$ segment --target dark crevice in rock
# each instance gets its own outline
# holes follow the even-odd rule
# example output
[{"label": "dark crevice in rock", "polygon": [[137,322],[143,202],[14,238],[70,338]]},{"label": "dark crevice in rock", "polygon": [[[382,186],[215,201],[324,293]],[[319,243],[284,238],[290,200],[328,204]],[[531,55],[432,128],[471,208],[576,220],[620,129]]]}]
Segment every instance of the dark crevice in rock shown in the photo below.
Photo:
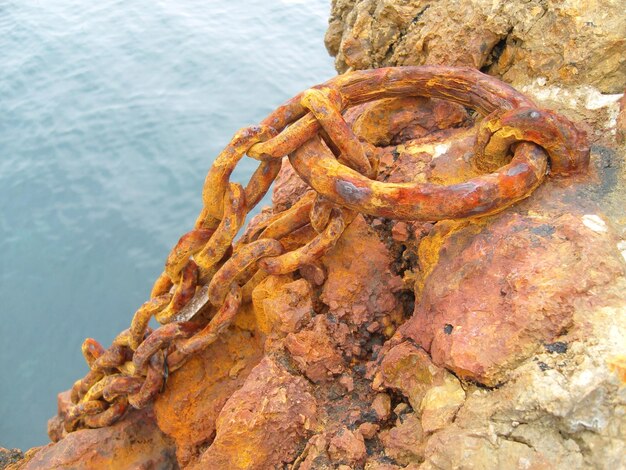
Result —
[{"label": "dark crevice in rock", "polygon": [[411,24],[416,24],[427,10],[429,9],[431,5],[429,4],[425,6],[419,11],[418,12],[413,19],[412,18]]},{"label": "dark crevice in rock", "polygon": [[544,344],[544,347],[548,352],[553,353],[563,354],[567,352],[568,346],[569,345],[565,342],[561,341],[556,341],[558,342]]},{"label": "dark crevice in rock", "polygon": [[507,441],[513,442],[524,445],[530,449],[535,450],[533,445],[532,444],[532,443],[520,436],[510,435],[498,434],[499,437]]},{"label": "dark crevice in rock", "polygon": [[403,310],[403,315],[405,319],[410,318],[413,314],[415,306],[416,299],[414,291],[408,290],[403,290],[397,294],[397,297]]},{"label": "dark crevice in rock", "polygon": [[485,60],[484,65],[479,70],[484,73],[488,73],[490,68],[495,64],[496,66],[507,45],[510,35],[512,28],[507,31],[507,32],[492,48]]}]

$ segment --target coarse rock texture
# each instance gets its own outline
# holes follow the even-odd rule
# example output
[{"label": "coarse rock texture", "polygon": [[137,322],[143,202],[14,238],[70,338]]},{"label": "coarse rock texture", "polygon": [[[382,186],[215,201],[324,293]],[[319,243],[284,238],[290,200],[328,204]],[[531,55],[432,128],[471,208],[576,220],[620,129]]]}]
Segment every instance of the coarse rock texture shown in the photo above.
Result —
[{"label": "coarse rock texture", "polygon": [[[618,2],[488,1],[335,0],[326,41],[340,71],[387,65],[426,64],[470,65],[504,78],[539,103],[576,121],[590,135],[591,163],[588,173],[568,178],[549,177],[530,197],[495,215],[462,221],[415,222],[356,215],[334,247],[319,260],[289,275],[269,276],[259,282],[222,337],[171,375],[152,408],[132,413],[110,428],[74,432],[55,444],[26,452],[0,451],[0,462],[13,468],[88,468],[343,469],[623,469],[626,444],[626,100],[621,93],[626,81],[624,32],[626,19]],[[478,175],[471,162],[477,116],[455,104],[423,98],[398,98],[355,107],[345,115],[359,137],[377,146],[378,180],[391,182],[414,181],[451,185]],[[274,189],[273,204],[252,220],[253,228],[299,201],[308,189],[285,158]],[[67,394],[60,394],[59,409],[66,409]]]},{"label": "coarse rock texture", "polygon": [[32,470],[57,469],[125,469],[143,468],[178,469],[179,465],[176,459],[176,450],[174,442],[157,427],[153,411],[149,409],[129,412],[124,419],[109,427],[85,430],[68,435],[59,442],[31,450],[26,454],[24,459],[6,467],[10,469]]},{"label": "coarse rock texture", "polygon": [[189,463],[215,436],[217,419],[226,402],[245,382],[249,374],[262,358],[262,342],[252,334],[250,325],[254,322],[251,308],[242,309],[237,319],[237,324],[226,332],[218,341],[191,359],[178,371],[169,378],[164,392],[157,397],[154,406],[155,413],[159,427],[176,441],[177,459],[183,466]]},{"label": "coarse rock texture", "polygon": [[0,468],[5,468],[12,464],[14,464],[24,459],[24,455],[22,451],[18,449],[10,449],[0,448]]},{"label": "coarse rock texture", "polygon": [[446,0],[434,2],[425,0],[333,0],[330,22],[325,45],[335,58],[338,71],[400,65],[416,65],[439,64],[471,66],[501,77],[515,86],[522,85],[542,76],[549,84],[594,86],[604,93],[622,93],[626,80],[626,17],[623,13],[623,2],[616,0],[472,0],[464,1]]},{"label": "coarse rock texture", "polygon": [[[334,318],[344,321],[351,333],[355,333],[358,329],[375,321],[383,327],[400,319],[401,311],[395,294],[402,286],[401,279],[391,271],[389,263],[389,253],[374,231],[367,224],[362,216],[358,216],[347,229],[335,246],[323,259],[327,274],[327,278],[322,288],[320,299],[328,306],[328,314]],[[350,355],[349,350],[344,353]]]},{"label": "coarse rock texture", "polygon": [[242,387],[230,397],[221,411],[216,424],[216,437],[197,463],[188,468],[206,469],[211,468],[272,468],[280,464],[293,461],[297,455],[297,450],[302,444],[307,431],[311,427],[316,415],[316,402],[311,393],[311,385],[302,377],[292,374],[278,361],[267,356],[255,367]]},{"label": "coarse rock texture", "polygon": [[[552,343],[567,333],[574,323],[576,313],[582,315],[596,304],[602,305],[610,296],[602,289],[623,273],[623,260],[616,247],[617,239],[595,231],[584,224],[585,216],[577,207],[570,207],[557,214],[545,210],[540,214],[531,207],[540,200],[533,199],[491,220],[485,219],[458,229],[458,223],[439,224],[422,243],[430,250],[439,250],[437,263],[426,280],[420,300],[416,304],[413,317],[402,326],[402,334],[424,347],[437,365],[443,365],[460,377],[491,386],[504,382],[508,373],[544,344]],[[586,274],[581,277],[570,276],[573,272]],[[484,337],[492,338],[490,344],[484,344]],[[493,312],[503,312],[496,317]]]}]

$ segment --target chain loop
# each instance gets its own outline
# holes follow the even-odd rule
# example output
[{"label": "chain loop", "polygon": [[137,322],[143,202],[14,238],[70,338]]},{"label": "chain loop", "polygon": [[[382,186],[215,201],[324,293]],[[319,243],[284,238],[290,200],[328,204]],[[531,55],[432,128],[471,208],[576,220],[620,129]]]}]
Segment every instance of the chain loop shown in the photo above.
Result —
[{"label": "chain loop", "polygon": [[215,275],[209,284],[208,289],[208,298],[212,305],[217,307],[222,304],[231,288],[233,283],[240,274],[263,258],[266,257],[277,256],[283,252],[283,248],[280,242],[274,239],[259,239],[239,248]]},{"label": "chain loop", "polygon": [[524,107],[501,112],[495,111],[481,121],[477,134],[474,159],[475,166],[481,170],[494,171],[494,163],[490,165],[486,162],[493,161],[497,166],[503,155],[507,155],[512,145],[518,142],[532,142],[540,146],[548,153],[550,162],[550,172],[555,175],[567,175],[580,172],[588,166],[590,152],[585,133],[580,131],[567,119],[551,112],[532,107]]},{"label": "chain loop", "polygon": [[[207,175],[204,183],[203,196],[205,220],[202,221],[202,225],[212,229],[222,218],[224,212],[223,207],[224,197],[228,188],[230,176],[238,163],[254,144],[261,142],[275,135],[276,131],[272,127],[262,126],[252,126],[239,130],[228,145],[217,157]],[[253,177],[256,186],[265,187],[256,180],[262,179],[257,170]],[[270,166],[262,163],[260,174],[264,173]],[[258,189],[251,196],[258,198]]]},{"label": "chain loop", "polygon": [[243,225],[246,215],[246,200],[243,188],[238,184],[234,183],[230,183],[229,188],[225,196],[224,209],[224,216],[213,235],[194,258],[200,267],[200,276],[201,282],[206,282],[211,269],[221,260],[232,243],[235,237]]}]

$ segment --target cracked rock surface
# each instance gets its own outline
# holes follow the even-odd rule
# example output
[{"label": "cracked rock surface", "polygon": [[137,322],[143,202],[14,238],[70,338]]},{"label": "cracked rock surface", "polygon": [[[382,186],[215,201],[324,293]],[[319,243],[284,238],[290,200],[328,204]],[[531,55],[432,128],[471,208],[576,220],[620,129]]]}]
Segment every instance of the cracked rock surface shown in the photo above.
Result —
[{"label": "cracked rock surface", "polygon": [[542,76],[551,84],[579,85],[584,84],[595,86],[603,93],[622,93],[626,80],[626,17],[623,13],[623,3],[617,0],[470,0],[461,2],[452,0],[434,1],[420,0],[333,0],[330,23],[326,38],[327,49],[336,57],[336,67],[340,71],[398,65],[446,64],[471,66],[496,75],[516,86]]}]

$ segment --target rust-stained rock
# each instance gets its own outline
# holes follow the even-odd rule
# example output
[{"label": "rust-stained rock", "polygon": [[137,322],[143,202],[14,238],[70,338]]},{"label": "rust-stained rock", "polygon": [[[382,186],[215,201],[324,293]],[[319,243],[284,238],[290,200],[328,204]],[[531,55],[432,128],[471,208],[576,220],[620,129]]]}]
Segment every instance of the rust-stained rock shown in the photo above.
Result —
[{"label": "rust-stained rock", "polygon": [[324,434],[319,434],[312,437],[308,442],[304,450],[300,456],[296,461],[299,465],[298,470],[311,470],[332,468],[332,464],[330,462],[330,458],[327,452],[328,444],[328,437]]},{"label": "rust-stained rock", "polygon": [[603,0],[587,3],[574,0],[540,2],[520,0],[497,2],[486,0],[473,0],[461,3],[450,0],[435,2],[420,1],[335,0],[332,5],[331,19],[326,37],[326,45],[330,53],[336,56],[337,70],[362,69],[392,65],[415,65],[432,64],[465,65],[486,70],[515,85],[524,84],[540,76],[550,82],[574,85],[583,83],[597,86],[603,93],[621,93],[626,79],[626,23],[620,2]]},{"label": "rust-stained rock", "polygon": [[[465,399],[465,392],[458,379],[444,369],[434,365],[426,352],[406,340],[380,353],[379,363],[373,366],[373,386],[380,389],[387,388],[397,390],[405,396],[415,411],[417,417],[421,418],[421,425],[424,431],[428,433],[444,427],[453,421],[457,411]],[[400,414],[397,409],[395,414]]]},{"label": "rust-stained rock", "polygon": [[376,415],[379,420],[383,421],[389,418],[391,410],[391,400],[388,394],[382,393],[377,394],[372,403],[371,407],[373,411]]},{"label": "rust-stained rock", "polygon": [[[262,359],[262,344],[258,335],[254,335],[248,330],[233,327],[215,343],[199,354],[193,357],[180,369],[170,376],[164,392],[157,397],[154,407],[159,427],[176,441],[178,461],[185,466],[214,438],[218,415],[226,402],[243,384],[253,368]],[[239,321],[243,323],[246,317],[253,318],[250,309],[241,312]]]},{"label": "rust-stained rock", "polygon": [[408,224],[405,222],[398,222],[393,225],[392,231],[392,237],[394,241],[399,242],[403,242],[407,241],[409,237],[409,233]]},{"label": "rust-stained rock", "polygon": [[289,208],[310,188],[296,173],[287,158],[283,158],[280,171],[275,181],[274,191],[272,194],[272,203],[274,210],[278,212],[283,211]]},{"label": "rust-stained rock", "polygon": [[411,463],[417,463],[423,458],[424,437],[424,433],[418,416],[412,413],[404,416],[402,421],[390,429],[380,432],[379,436],[384,448],[385,455],[395,461],[404,465],[408,465]]},{"label": "rust-stained rock", "polygon": [[153,411],[149,408],[139,411],[131,411],[121,420],[110,427],[81,430],[70,434],[57,443],[40,448],[31,456],[27,455],[26,459],[17,463],[15,468],[20,470],[51,469],[129,469],[146,468],[175,469],[179,468],[176,458],[174,442],[170,439],[157,427]]},{"label": "rust-stained rock", "polygon": [[401,279],[391,272],[389,251],[361,216],[357,216],[334,247],[323,259],[328,275],[322,290],[321,299],[329,308],[329,313],[352,327],[357,328],[379,318],[385,318],[397,321],[400,311],[400,306],[394,293],[402,287]]},{"label": "rust-stained rock", "polygon": [[[459,376],[493,386],[506,379],[508,371],[514,368],[544,344],[553,342],[572,327],[576,304],[582,301],[593,302],[592,290],[609,283],[624,273],[624,267],[614,239],[606,234],[605,224],[599,216],[579,214],[564,214],[559,217],[549,217],[536,214],[524,215],[511,211],[496,216],[493,220],[484,219],[476,224],[470,224],[441,238],[436,231],[431,237],[441,239],[436,266],[425,282],[422,298],[416,304],[413,318],[402,326],[402,333],[429,351],[435,364],[446,366]],[[585,273],[585,276],[572,276],[571,273]]]},{"label": "rust-stained rock", "polygon": [[435,131],[458,127],[468,122],[469,117],[466,109],[458,104],[447,101],[422,97],[399,97],[374,101],[353,107],[346,112],[345,119],[351,125],[354,132],[360,138],[377,146],[382,147],[399,144],[411,140],[424,137]]},{"label": "rust-stained rock", "polygon": [[385,352],[381,353],[382,358],[374,373],[373,386],[379,389],[383,388],[389,388],[397,390],[407,397],[414,409],[419,409],[422,399],[427,391],[437,381],[442,381],[444,371],[434,365],[425,351],[406,341],[395,346]]},{"label": "rust-stained rock", "polygon": [[335,376],[341,373],[344,369],[344,362],[339,352],[335,347],[331,340],[328,323],[326,316],[320,315],[313,320],[313,328],[294,333],[289,334],[285,340],[285,346],[300,369],[313,382],[319,382],[332,379]]},{"label": "rust-stained rock", "polygon": [[69,390],[59,393],[57,396],[57,415],[52,418],[48,422],[48,434],[52,442],[56,442],[58,441],[67,434],[64,428],[61,418],[66,416],[72,404],[71,399],[71,391]]},{"label": "rust-stained rock", "polygon": [[334,436],[330,440],[328,452],[332,461],[336,463],[349,464],[353,466],[363,461],[366,456],[366,449],[363,437],[359,431],[354,432],[344,427]]},{"label": "rust-stained rock", "polygon": [[358,428],[359,433],[365,438],[363,439],[370,439],[374,437],[380,428],[380,426],[374,423],[366,422],[367,423],[362,423]]},{"label": "rust-stained rock", "polygon": [[273,334],[278,337],[282,337],[299,329],[310,320],[313,312],[310,284],[305,280],[301,279],[295,281],[289,276],[269,276],[257,286],[253,292],[253,302],[255,315],[259,331],[266,335]]},{"label": "rust-stained rock", "polygon": [[[508,468],[620,468],[626,455],[624,365],[626,338],[626,245],[624,135],[624,56],[624,18],[615,2],[603,0],[583,10],[577,1],[450,2],[335,0],[327,41],[340,69],[415,63],[470,64],[507,79],[542,105],[563,112],[587,130],[592,144],[590,173],[572,178],[549,177],[528,199],[489,217],[459,221],[413,222],[358,215],[325,257],[286,276],[269,276],[258,284],[232,325],[214,344],[172,374],[154,406],[158,431],[151,410],[134,414],[110,428],[77,432],[43,449],[30,451],[13,468],[49,468],[45,464],[127,467],[263,469],[268,468],[371,470],[462,468],[473,469]],[[359,106],[344,115],[359,137],[377,145],[379,181],[458,184],[481,173],[472,164],[475,116],[456,104],[422,98],[393,98]],[[297,202],[308,188],[285,159],[274,190],[273,204],[252,221],[254,227]],[[301,246],[314,235],[310,226],[282,241],[289,246]],[[67,395],[60,395],[59,410],[67,408]]]},{"label": "rust-stained rock", "polygon": [[188,468],[204,469],[208,468],[249,469],[266,469],[293,460],[308,431],[315,421],[316,411],[316,402],[311,393],[311,386],[304,378],[294,375],[285,369],[280,363],[269,357],[265,357],[252,371],[241,388],[235,392],[225,404],[217,420],[216,438],[204,452],[199,460]]}]

